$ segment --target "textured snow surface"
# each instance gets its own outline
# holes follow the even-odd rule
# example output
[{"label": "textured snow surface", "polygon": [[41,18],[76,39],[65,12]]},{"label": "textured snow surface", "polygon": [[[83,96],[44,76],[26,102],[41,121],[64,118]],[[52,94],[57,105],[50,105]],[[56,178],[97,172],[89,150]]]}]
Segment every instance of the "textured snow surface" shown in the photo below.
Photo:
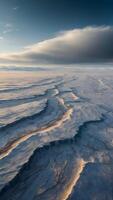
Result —
[{"label": "textured snow surface", "polygon": [[91,68],[82,69],[66,68],[59,70],[54,70],[30,72],[26,72],[26,75],[21,72],[1,72],[0,77],[0,200],[51,200],[113,200],[113,69],[96,68],[96,69]]}]

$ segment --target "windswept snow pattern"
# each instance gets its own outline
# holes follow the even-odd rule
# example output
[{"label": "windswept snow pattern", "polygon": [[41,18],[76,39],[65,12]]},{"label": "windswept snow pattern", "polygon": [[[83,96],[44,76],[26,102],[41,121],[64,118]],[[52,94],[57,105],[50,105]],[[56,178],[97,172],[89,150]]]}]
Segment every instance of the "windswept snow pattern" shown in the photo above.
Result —
[{"label": "windswept snow pattern", "polygon": [[26,76],[20,71],[13,72],[8,76],[8,72],[4,72],[7,76],[0,74],[0,200],[61,200],[113,200],[113,69],[95,69],[91,68],[81,69],[66,68],[65,70],[54,70],[35,72],[26,72]]}]

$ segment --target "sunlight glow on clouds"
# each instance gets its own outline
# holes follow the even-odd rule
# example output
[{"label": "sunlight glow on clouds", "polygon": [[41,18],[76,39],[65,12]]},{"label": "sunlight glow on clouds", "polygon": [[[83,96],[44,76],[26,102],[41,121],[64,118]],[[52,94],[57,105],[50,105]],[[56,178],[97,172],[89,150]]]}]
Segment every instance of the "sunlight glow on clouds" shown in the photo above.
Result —
[{"label": "sunlight glow on clouds", "polygon": [[66,64],[85,63],[89,63],[112,62],[113,60],[113,27],[107,26],[106,27],[102,26],[100,27],[88,27],[80,29],[77,29],[66,31],[62,33],[51,39],[40,42],[35,44],[31,46],[25,47],[20,53],[0,54],[0,63],[2,64],[29,65],[40,65],[53,64],[51,65],[58,64]]}]

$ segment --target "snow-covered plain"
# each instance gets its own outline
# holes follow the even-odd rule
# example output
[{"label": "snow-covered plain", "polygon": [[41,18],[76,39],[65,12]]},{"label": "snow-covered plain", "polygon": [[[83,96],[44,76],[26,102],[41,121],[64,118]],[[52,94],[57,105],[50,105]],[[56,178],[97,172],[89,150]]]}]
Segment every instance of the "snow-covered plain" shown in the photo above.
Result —
[{"label": "snow-covered plain", "polygon": [[67,68],[46,70],[22,72],[21,70],[17,71],[1,71],[0,74],[0,200],[76,200],[113,200],[113,69],[107,68]]}]

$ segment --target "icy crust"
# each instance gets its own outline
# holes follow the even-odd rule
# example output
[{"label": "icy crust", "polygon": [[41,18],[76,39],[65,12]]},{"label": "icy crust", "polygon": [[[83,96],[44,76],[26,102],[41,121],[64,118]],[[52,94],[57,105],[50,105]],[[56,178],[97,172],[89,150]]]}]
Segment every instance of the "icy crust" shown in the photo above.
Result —
[{"label": "icy crust", "polygon": [[0,128],[7,125],[15,122],[25,117],[34,115],[35,114],[39,112],[44,109],[46,103],[46,99],[45,101],[36,101],[32,102],[32,105],[31,102],[27,103],[24,103],[18,106],[9,107],[5,109],[3,108],[0,109],[0,115],[1,113],[0,120]]},{"label": "icy crust", "polygon": [[[63,199],[75,199],[75,197],[79,198],[87,199],[91,199],[92,195],[98,199],[104,199],[105,196],[108,199],[112,199],[112,168],[113,166],[111,149],[106,146],[106,140],[101,141],[100,138],[96,133],[96,129],[100,127],[104,130],[104,120],[106,124],[107,119],[103,118],[100,120],[87,122],[80,126],[78,134],[73,137],[75,138],[62,140],[55,142],[51,142],[50,144],[36,150],[30,159],[28,163],[26,163],[15,178],[2,190],[1,195],[1,199],[7,199],[8,196],[9,199],[24,199],[28,198],[33,199],[57,199],[55,200]],[[91,131],[93,126],[94,132],[92,133]],[[85,197],[84,195],[85,190],[87,195]],[[95,181],[95,175],[98,178]],[[84,192],[80,191],[82,187]],[[94,193],[98,190],[98,194]],[[88,129],[88,134],[86,133]],[[94,143],[96,144],[94,147]]]},{"label": "icy crust", "polygon": [[[30,200],[40,199],[47,200],[72,200],[76,199],[81,200],[105,199],[112,200],[113,182],[113,125],[113,100],[112,71],[102,70],[93,71],[93,70],[73,70],[65,76],[59,71],[59,77],[56,77],[54,82],[51,74],[44,96],[39,94],[35,99],[29,98],[29,106],[24,108],[26,114],[23,118],[8,124],[0,129],[0,187],[1,190],[0,195],[0,200],[17,200],[21,199],[24,200],[30,198]],[[22,101],[16,102],[15,106],[19,106],[22,107],[26,100]],[[9,104],[15,109],[13,105],[14,99],[12,99]],[[39,105],[40,110],[35,110],[35,105]],[[33,113],[29,117],[30,109],[33,108]],[[43,81],[45,88],[46,81],[46,77]],[[44,107],[39,103],[41,102],[44,106]],[[3,102],[4,108],[5,110],[5,105]]]}]

